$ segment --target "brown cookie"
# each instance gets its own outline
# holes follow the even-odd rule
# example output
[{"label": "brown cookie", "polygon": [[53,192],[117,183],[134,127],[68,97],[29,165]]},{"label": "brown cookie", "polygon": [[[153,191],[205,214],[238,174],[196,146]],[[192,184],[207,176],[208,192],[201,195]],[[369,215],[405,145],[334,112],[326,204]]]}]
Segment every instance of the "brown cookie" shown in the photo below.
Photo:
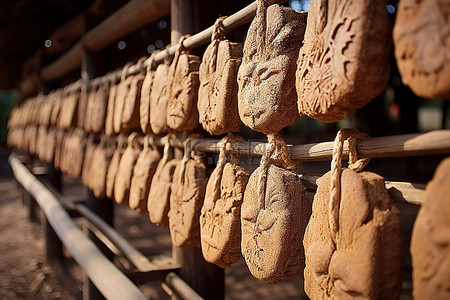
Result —
[{"label": "brown cookie", "polygon": [[399,2],[393,34],[395,46],[395,55],[403,83],[411,88],[416,95],[426,98],[439,98],[450,99],[450,88],[449,84],[450,72],[450,58],[449,54],[450,48],[450,21],[448,17],[450,14],[450,9],[448,0],[421,0],[417,1],[407,0],[403,0]]},{"label": "brown cookie", "polygon": [[229,132],[235,132],[240,131],[241,125],[238,110],[238,102],[237,95],[238,91],[237,80],[237,73],[242,60],[243,44],[231,42],[228,40],[215,40],[207,48],[203,56],[202,62],[199,69],[199,74],[200,84],[198,94],[198,101],[199,121],[205,130],[214,135],[220,135]]},{"label": "brown cookie", "polygon": [[[125,100],[127,96],[131,86],[133,79],[133,75],[126,78],[123,76],[117,87],[116,95],[114,105],[113,124],[113,128],[115,133],[121,133],[122,125],[122,114],[124,110],[125,104]],[[126,73],[126,70],[122,71]]]},{"label": "brown cookie", "polygon": [[168,227],[168,216],[170,205],[170,195],[173,176],[176,167],[179,163],[181,161],[177,159],[173,159],[168,161],[162,160],[159,163],[150,187],[147,205],[147,209],[149,212],[149,218],[152,223],[160,227]]},{"label": "brown cookie", "polygon": [[243,168],[238,165],[230,163],[223,165],[218,165],[209,178],[206,188],[205,198],[201,213],[200,220],[201,246],[203,255],[206,261],[213,263],[223,268],[229,267],[234,263],[238,261],[241,255],[241,219],[241,206],[249,176],[249,173]]},{"label": "brown cookie", "polygon": [[131,181],[129,203],[130,208],[134,209],[140,213],[144,213],[148,212],[147,207],[148,197],[152,180],[156,171],[157,166],[161,158],[158,150],[147,147],[147,148],[144,147],[137,159],[133,172],[133,176]]},{"label": "brown cookie", "polygon": [[256,15],[251,24],[244,44],[243,57],[238,74],[238,82],[239,86],[238,101],[239,114],[243,123],[254,130],[269,134],[277,132],[287,126],[294,124],[299,116],[296,106],[297,96],[295,89],[295,72],[298,53],[301,46],[306,26],[306,12],[297,13],[290,8],[275,4],[269,6],[268,0],[258,0],[258,6]]},{"label": "brown cookie", "polygon": [[115,100],[117,92],[117,85],[111,83],[111,85],[109,91],[107,107],[105,123],[105,134],[108,136],[113,136],[115,135],[113,122],[114,114],[114,108]]},{"label": "brown cookie", "polygon": [[109,84],[102,83],[99,87],[95,94],[95,100],[92,106],[93,111],[90,123],[90,130],[95,133],[99,133],[103,132],[105,127],[106,111],[108,102],[109,94]]},{"label": "brown cookie", "polygon": [[298,108],[300,113],[325,122],[335,122],[348,117],[349,113],[363,106],[384,90],[389,76],[390,40],[391,29],[385,2],[366,0],[361,1],[341,0],[312,0],[310,5],[304,43],[297,62],[296,85],[298,96]]},{"label": "brown cookie", "polygon": [[124,150],[124,146],[119,141],[119,144],[115,150],[111,159],[108,169],[106,177],[106,196],[111,199],[115,198],[114,197],[114,190],[115,180],[117,173],[121,157],[122,157]]},{"label": "brown cookie", "polygon": [[131,184],[131,180],[133,175],[133,170],[140,152],[142,150],[138,144],[137,137],[134,133],[129,138],[127,147],[124,151],[119,163],[114,183],[114,199],[117,203],[122,204],[128,204],[129,198],[129,193]]},{"label": "brown cookie", "polygon": [[167,132],[167,104],[168,92],[167,87],[169,68],[168,64],[162,63],[157,68],[155,72],[153,84],[150,96],[150,125],[152,130],[154,134],[158,134],[162,133]]},{"label": "brown cookie", "polygon": [[155,71],[148,68],[146,74],[144,80],[142,84],[140,104],[139,107],[139,115],[140,125],[141,129],[144,134],[151,134],[152,132],[150,124],[150,102],[151,104],[150,96],[152,88]]},{"label": "brown cookie", "polygon": [[139,110],[141,95],[141,91],[144,78],[144,74],[138,74],[133,76],[130,87],[125,99],[121,119],[121,132],[126,132],[132,129],[140,128]]},{"label": "brown cookie", "polygon": [[270,164],[268,168],[264,202],[264,206],[260,207],[258,181],[262,167],[258,167],[252,174],[247,185],[241,210],[242,234],[241,250],[251,274],[261,281],[273,284],[293,277],[304,269],[304,252],[301,243],[311,212],[311,205],[306,196],[306,192],[299,176],[295,173],[286,169]]},{"label": "brown cookie", "polygon": [[413,293],[414,299],[449,299],[450,295],[450,221],[449,217],[450,213],[450,159],[446,158],[440,164],[436,170],[432,180],[427,185],[424,200],[416,219],[413,229],[410,250],[412,258],[413,274]]},{"label": "brown cookie", "polygon": [[200,247],[200,232],[199,219],[204,199],[207,180],[206,175],[206,168],[204,164],[189,158],[187,161],[181,160],[174,172],[170,198],[169,225],[170,233],[173,245],[179,247],[185,246]]},{"label": "brown cookie", "polygon": [[332,238],[329,222],[330,183],[331,173],[329,172],[319,179],[317,192],[314,198],[312,216],[307,228],[303,242],[306,256],[306,267],[304,273],[305,285],[305,291],[311,299],[374,299],[398,299],[401,290],[402,264],[401,231],[401,222],[399,212],[392,202],[384,184],[384,178],[376,174],[369,172],[358,173],[349,169],[343,169],[341,177],[341,189],[339,209],[338,229],[335,242]]},{"label": "brown cookie", "polygon": [[93,192],[94,196],[98,198],[105,198],[106,194],[106,181],[108,168],[116,147],[109,142],[109,143],[104,139],[95,149],[92,155],[88,186]]},{"label": "brown cookie", "polygon": [[183,53],[176,53],[168,74],[170,80],[172,80],[169,89],[169,96],[167,100],[167,126],[176,131],[184,131],[191,130],[197,127],[198,123],[198,113],[197,106],[199,82],[199,74],[200,58],[194,55],[182,52]]}]

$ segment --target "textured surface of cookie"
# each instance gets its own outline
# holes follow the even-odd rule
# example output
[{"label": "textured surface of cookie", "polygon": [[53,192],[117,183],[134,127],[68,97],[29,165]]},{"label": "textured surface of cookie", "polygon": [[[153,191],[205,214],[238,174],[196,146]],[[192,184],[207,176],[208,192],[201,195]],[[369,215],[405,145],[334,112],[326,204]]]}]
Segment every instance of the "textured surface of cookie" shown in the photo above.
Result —
[{"label": "textured surface of cookie", "polygon": [[114,185],[117,172],[120,160],[123,154],[124,150],[122,147],[117,147],[113,154],[108,168],[106,180],[106,196],[111,199],[115,198],[114,197]]},{"label": "textured surface of cookie", "polygon": [[303,46],[300,50],[296,80],[299,113],[326,122],[335,122],[348,117],[349,112],[363,106],[384,90],[389,76],[390,40],[390,25],[385,1],[323,0],[312,0],[308,14],[307,27]]},{"label": "textured surface of cookie", "polygon": [[439,98],[450,99],[450,87],[449,83],[450,73],[450,20],[448,16],[450,15],[450,1],[446,0],[422,0],[418,1],[408,0],[403,0],[399,2],[393,35],[395,47],[395,55],[403,83],[411,88],[416,95],[427,98]]},{"label": "textured surface of cookie", "polygon": [[[238,261],[241,255],[241,223],[240,219],[242,203],[246,186],[249,178],[249,174],[244,168],[230,163],[226,163],[221,173],[217,167],[213,172],[210,177],[207,184],[204,203],[202,209],[200,219],[201,245],[203,255],[206,261],[213,263],[223,268],[228,267],[232,264]],[[218,175],[218,180],[219,186],[215,186]]]},{"label": "textured surface of cookie", "polygon": [[175,170],[171,189],[169,217],[169,226],[172,242],[176,247],[189,246],[200,247],[200,232],[199,219],[204,199],[207,180],[206,175],[206,168],[204,164],[197,162],[190,158],[183,168],[183,160],[178,164]]},{"label": "textured surface of cookie", "polygon": [[144,78],[144,74],[138,74],[134,76],[130,85],[130,88],[126,96],[123,109],[121,120],[121,132],[126,132],[131,129],[135,129],[140,127],[139,113],[139,109],[141,96],[141,91]]},{"label": "textured surface of cookie", "polygon": [[277,132],[284,127],[294,124],[299,115],[297,109],[297,95],[295,89],[295,77],[296,63],[306,27],[306,12],[297,13],[292,9],[275,4],[268,7],[259,4],[269,1],[258,1],[258,8],[256,16],[251,24],[244,44],[243,57],[238,74],[239,91],[238,96],[238,105],[240,118],[245,125],[255,130],[268,134]]},{"label": "textured surface of cookie", "polygon": [[131,85],[133,79],[133,75],[130,76],[122,79],[117,86],[117,88],[114,106],[113,123],[113,128],[115,133],[121,133],[122,115],[125,104],[125,100]]},{"label": "textured surface of cookie", "polygon": [[158,65],[157,69],[156,69],[152,88],[150,96],[150,123],[152,131],[156,134],[167,132],[167,101],[168,97],[167,92],[167,87],[169,67],[168,65],[163,63],[163,64]]},{"label": "textured surface of cookie", "polygon": [[198,124],[198,114],[197,105],[199,82],[199,69],[200,61],[199,57],[191,54],[181,53],[178,58],[178,60],[175,59],[170,68],[169,77],[174,76],[173,77],[170,87],[170,93],[167,102],[167,126],[173,130],[180,131],[193,130]]},{"label": "textured surface of cookie", "polygon": [[413,276],[413,293],[414,299],[450,299],[450,221],[449,217],[450,213],[450,159],[446,158],[438,167],[433,178],[427,185],[423,204],[416,219],[413,229],[410,252],[412,256]]},{"label": "textured surface of cookie", "polygon": [[222,40],[211,43],[207,48],[203,56],[202,62],[200,66],[199,74],[200,82],[198,103],[199,121],[205,130],[214,135],[220,135],[229,132],[235,132],[239,131],[241,127],[241,123],[238,112],[238,104],[237,95],[238,91],[237,80],[237,73],[242,60],[243,44],[231,42],[227,40]]},{"label": "textured surface of cookie", "polygon": [[123,203],[127,204],[129,200],[129,193],[133,171],[136,161],[140,152],[139,148],[135,147],[130,143],[125,150],[120,160],[115,179],[114,184],[114,199],[117,203],[121,204]]},{"label": "textured surface of cookie", "polygon": [[318,189],[313,201],[313,213],[305,234],[304,243],[306,258],[306,267],[304,272],[305,284],[305,291],[311,299],[355,299],[355,295],[359,299],[398,299],[401,291],[402,267],[401,226],[400,214],[390,198],[384,184],[384,178],[371,172],[364,172],[358,173],[349,169],[343,169],[341,179],[341,197],[339,211],[339,228],[336,234],[336,243],[332,240],[329,224],[330,181],[331,173],[329,172],[319,179]]},{"label": "textured surface of cookie", "polygon": [[149,212],[149,217],[151,222],[156,225],[160,227],[168,227],[168,214],[170,206],[170,200],[171,186],[173,178],[173,174],[177,165],[179,164],[180,160],[176,159],[172,159],[167,162],[161,160],[158,164],[150,189],[147,205],[148,205],[147,209]]},{"label": "textured surface of cookie", "polygon": [[139,115],[140,125],[141,129],[144,134],[151,134],[152,132],[150,124],[150,96],[152,88],[155,71],[151,70],[147,70],[144,80],[142,84],[141,96],[139,108]]},{"label": "textured surface of cookie", "polygon": [[96,90],[94,102],[92,109],[94,110],[90,122],[90,127],[91,131],[95,133],[99,133],[103,131],[105,127],[106,115],[107,106],[108,102],[109,94],[109,84],[101,84],[97,91]]},{"label": "textured surface of cookie", "polygon": [[112,136],[115,134],[113,126],[114,112],[114,108],[115,100],[117,92],[117,85],[115,84],[111,84],[109,91],[107,107],[105,123],[105,134],[108,136]]},{"label": "textured surface of cookie", "polygon": [[91,165],[90,172],[90,179],[89,186],[92,190],[95,196],[100,199],[105,198],[106,194],[106,181],[108,168],[116,147],[109,145],[105,143],[100,143],[95,149],[92,155]]},{"label": "textured surface of cookie", "polygon": [[158,150],[152,149],[143,149],[140,153],[134,167],[132,180],[131,181],[129,203],[130,208],[134,209],[140,213],[147,213],[147,201],[149,193],[151,183],[157,167],[159,161],[161,157]]},{"label": "textured surface of cookie", "polygon": [[270,164],[267,173],[267,180],[265,192],[264,207],[260,209],[258,187],[258,181],[262,167],[257,168],[250,177],[245,193],[241,210],[242,236],[241,250],[247,264],[253,276],[266,283],[276,283],[293,277],[304,269],[304,252],[301,243],[311,212],[311,202],[307,199],[305,189],[298,175],[286,169]]}]

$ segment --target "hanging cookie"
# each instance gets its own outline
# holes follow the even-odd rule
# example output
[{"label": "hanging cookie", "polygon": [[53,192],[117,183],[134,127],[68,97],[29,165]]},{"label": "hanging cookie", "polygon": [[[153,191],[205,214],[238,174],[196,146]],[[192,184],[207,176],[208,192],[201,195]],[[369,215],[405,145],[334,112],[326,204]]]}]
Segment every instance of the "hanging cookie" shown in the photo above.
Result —
[{"label": "hanging cookie", "polygon": [[181,132],[191,130],[197,127],[198,123],[198,113],[197,106],[199,82],[199,74],[200,58],[192,53],[183,47],[183,41],[187,36],[183,36],[178,43],[178,47],[169,70],[168,77],[169,82],[168,89],[169,95],[167,101],[167,125],[170,129]]},{"label": "hanging cookie", "polygon": [[239,86],[238,101],[239,114],[243,123],[252,129],[267,134],[275,133],[287,126],[294,124],[299,116],[296,106],[297,96],[295,89],[295,63],[298,57],[298,52],[301,46],[306,26],[306,12],[298,13],[288,7],[284,7],[277,4],[269,5],[273,2],[269,0],[258,0],[256,15],[251,24],[244,45],[243,59],[238,74],[238,82]]},{"label": "hanging cookie", "polygon": [[90,125],[90,130],[95,133],[100,133],[104,131],[106,118],[106,113],[108,101],[109,93],[109,82],[102,81],[99,86],[95,94],[95,100],[92,106],[93,112],[91,116]]},{"label": "hanging cookie", "polygon": [[154,51],[147,62],[146,71],[144,80],[142,84],[141,95],[139,110],[139,115],[140,125],[141,129],[144,134],[151,134],[152,130],[150,124],[150,104],[151,102],[150,97],[152,89],[155,74],[155,70],[153,70],[153,63],[155,55],[158,51]]},{"label": "hanging cookie", "polygon": [[99,87],[97,83],[93,84],[91,84],[87,98],[86,108],[84,118],[84,123],[82,129],[87,132],[92,132],[91,127],[91,121],[96,117],[94,116],[96,112],[94,106],[95,106],[96,98],[96,94]]},{"label": "hanging cookie", "polygon": [[133,79],[132,75],[127,77],[128,73],[128,70],[132,63],[127,63],[123,68],[121,74],[121,78],[119,83],[117,87],[116,95],[114,105],[113,124],[113,128],[115,133],[121,133],[122,125],[122,115],[125,105],[125,100],[130,89]]},{"label": "hanging cookie", "polygon": [[[393,203],[385,187],[384,178],[372,172],[358,172],[368,163],[367,159],[356,159],[356,138],[367,137],[354,130],[345,129],[338,132],[335,142],[331,170],[319,179],[317,192],[314,198],[312,216],[307,228],[303,242],[306,256],[306,267],[304,273],[304,287],[307,294],[311,299],[352,299],[356,296],[360,299],[398,299],[401,291],[402,277],[401,221],[399,212]],[[349,168],[341,169],[343,142],[349,137],[350,160]]]},{"label": "hanging cookie", "polygon": [[395,55],[402,82],[411,88],[416,95],[426,98],[439,98],[450,99],[450,88],[449,84],[450,72],[450,41],[449,37],[450,27],[450,9],[448,0],[437,1],[435,0],[420,0],[418,1],[406,0],[399,1],[393,34],[395,49]]},{"label": "hanging cookie", "polygon": [[242,141],[243,139],[237,136],[229,135],[222,139],[220,153],[218,162],[207,183],[204,203],[201,211],[200,222],[201,246],[203,255],[206,261],[217,265],[223,268],[229,267],[240,259],[241,255],[241,219],[241,205],[243,200],[245,188],[249,177],[249,173],[245,169],[238,165],[238,160],[236,154],[231,153],[231,162],[227,162],[227,145],[232,141]]},{"label": "hanging cookie", "polygon": [[159,162],[151,184],[147,203],[148,207],[150,221],[160,227],[168,227],[168,214],[170,206],[170,195],[173,176],[176,166],[179,164],[180,160],[174,157],[173,153],[170,149],[170,139],[171,135],[168,135],[161,140],[164,144],[164,151],[162,159]]},{"label": "hanging cookie", "polygon": [[108,136],[113,136],[115,135],[113,122],[114,116],[114,109],[118,86],[116,83],[116,78],[114,74],[108,76],[110,76],[110,87],[109,91],[107,107],[105,123],[105,134]]},{"label": "hanging cookie", "polygon": [[108,168],[113,155],[115,151],[115,146],[114,142],[103,135],[101,138],[100,143],[96,147],[92,155],[90,172],[89,176],[89,180],[86,185],[91,189],[96,198],[105,198],[106,194],[106,180]]},{"label": "hanging cookie", "polygon": [[121,135],[119,135],[117,139],[117,146],[114,152],[109,165],[107,173],[106,182],[106,196],[111,199],[115,198],[114,197],[114,189],[115,181],[120,161],[124,151],[127,145],[127,138]]},{"label": "hanging cookie", "polygon": [[90,133],[87,139],[86,145],[84,153],[84,157],[82,166],[81,179],[82,182],[85,186],[89,186],[90,178],[91,178],[92,160],[93,154],[95,150],[96,146],[96,144],[94,141],[94,135]]},{"label": "hanging cookie", "polygon": [[222,17],[217,20],[215,24],[210,44],[207,48],[203,56],[202,62],[199,68],[199,74],[200,84],[198,94],[198,101],[199,121],[205,130],[214,135],[220,135],[229,132],[235,132],[240,131],[241,125],[238,110],[238,102],[237,95],[238,91],[237,78],[238,70],[242,60],[243,44],[232,42],[226,39],[221,31],[222,21],[227,17]]},{"label": "hanging cookie", "polygon": [[61,101],[61,112],[59,115],[58,126],[59,128],[68,129],[76,126],[77,122],[77,107],[80,90],[68,91],[68,87],[64,93],[63,99]]},{"label": "hanging cookie", "polygon": [[374,1],[366,0],[357,2],[346,0],[312,0],[309,9],[307,27],[303,46],[300,51],[296,76],[296,85],[298,96],[298,108],[300,113],[325,122],[335,122],[348,117],[349,113],[363,106],[383,91],[389,78],[390,40],[391,29],[385,1]]},{"label": "hanging cookie", "polygon": [[168,83],[171,79],[168,76],[170,67],[169,66],[170,63],[167,48],[168,50],[168,45],[166,48],[167,54],[165,59],[163,63],[159,64],[155,72],[152,88],[150,95],[150,123],[151,129],[154,134],[159,134],[167,132],[167,110],[168,88]]},{"label": "hanging cookie", "polygon": [[154,142],[152,137],[145,136],[143,142],[143,148],[138,157],[133,172],[133,176],[131,181],[129,203],[129,207],[140,213],[144,213],[148,212],[147,208],[147,204],[150,186],[158,164],[161,158],[160,154]]},{"label": "hanging cookie", "polygon": [[249,269],[253,276],[264,282],[273,284],[293,277],[304,269],[304,252],[301,243],[311,212],[311,203],[307,198],[305,189],[299,175],[295,172],[297,165],[291,160],[288,148],[279,133],[268,136],[269,144],[261,160],[260,166],[252,173],[247,185],[241,210],[241,219],[242,235],[241,250]]},{"label": "hanging cookie", "polygon": [[[139,74],[134,75],[131,83],[130,88],[125,99],[121,119],[121,132],[127,132],[132,129],[140,128],[139,112],[142,84],[145,76],[142,70]],[[137,69],[143,70],[142,66],[147,57],[141,57],[137,63]]]},{"label": "hanging cookie", "polygon": [[136,132],[132,132],[128,138],[128,143],[127,147],[124,151],[119,163],[114,183],[114,199],[117,203],[122,204],[128,204],[129,200],[129,193],[131,184],[131,180],[133,175],[133,170],[137,159],[141,150],[141,147],[139,143],[139,138]]},{"label": "hanging cookie", "polygon": [[450,299],[450,223],[449,219],[450,211],[450,158],[446,158],[441,162],[436,170],[432,180],[427,184],[422,205],[418,214],[413,228],[410,249],[413,271],[413,293],[414,299]]},{"label": "hanging cookie", "polygon": [[177,166],[174,172],[172,186],[171,185],[169,220],[169,225],[170,233],[173,245],[179,247],[185,246],[196,247],[200,247],[200,232],[199,219],[204,199],[207,180],[206,173],[206,168],[200,156],[192,149],[193,143],[192,138],[187,138],[184,144],[185,153],[183,158]]}]

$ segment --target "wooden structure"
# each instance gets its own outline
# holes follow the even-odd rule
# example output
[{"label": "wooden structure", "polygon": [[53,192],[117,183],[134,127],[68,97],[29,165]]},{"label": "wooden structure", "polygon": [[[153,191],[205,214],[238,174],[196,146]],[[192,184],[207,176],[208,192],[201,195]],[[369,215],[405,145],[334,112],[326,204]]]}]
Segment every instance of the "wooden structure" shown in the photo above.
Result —
[{"label": "wooden structure", "polygon": [[[185,299],[220,299],[224,297],[224,270],[206,262],[198,248],[173,248],[171,257],[161,256],[150,258],[144,256],[113,229],[113,203],[111,199],[96,199],[89,190],[86,195],[85,204],[64,201],[58,191],[58,173],[54,176],[51,184],[45,185],[37,180],[24,166],[16,156],[11,156],[10,162],[16,177],[27,192],[31,218],[33,214],[34,199],[43,210],[48,221],[46,238],[48,258],[57,258],[61,256],[62,243],[86,272],[85,295],[87,299],[99,299],[103,296],[109,299],[121,299],[125,298],[142,299],[143,295],[130,280],[117,270],[109,259],[112,253],[104,247],[104,237],[116,247],[149,280],[159,280],[178,297]],[[71,90],[105,81],[112,81],[121,77],[122,73],[135,74],[146,68],[151,61],[149,60],[112,72],[108,63],[99,58],[98,52],[128,34],[137,30],[144,25],[171,13],[171,41],[174,45],[182,34],[194,34],[183,41],[183,47],[190,49],[195,49],[210,42],[213,27],[204,28],[195,18],[196,12],[207,1],[181,0],[132,0],[106,19],[100,22],[91,15],[84,16],[85,27],[81,39],[56,60],[41,69],[41,92],[48,93],[54,86],[54,82],[69,73],[80,69],[81,79],[70,86]],[[450,130],[438,130],[430,132],[406,134],[365,139],[357,142],[357,152],[360,157],[377,158],[415,156],[424,156],[450,153]],[[292,158],[304,161],[330,161],[334,142],[323,142],[289,146]],[[420,205],[424,187],[423,185],[406,182],[388,181],[386,185],[392,197],[398,202]],[[256,12],[256,1],[231,15],[223,21],[223,30],[228,33],[251,21]],[[252,156],[262,156],[266,147],[266,143],[249,141],[232,143],[229,150]],[[75,212],[89,221],[90,241],[70,220],[66,210]],[[196,139],[197,151],[217,152],[218,139]],[[175,45],[159,53],[154,58],[153,63],[157,64],[162,62],[166,56],[173,55],[176,49]],[[314,191],[317,177],[304,175],[302,179],[309,190]],[[183,140],[172,138],[169,143],[176,148],[183,148]],[[162,146],[160,139],[155,136],[155,144]],[[348,153],[347,143],[344,147],[344,154]]]}]

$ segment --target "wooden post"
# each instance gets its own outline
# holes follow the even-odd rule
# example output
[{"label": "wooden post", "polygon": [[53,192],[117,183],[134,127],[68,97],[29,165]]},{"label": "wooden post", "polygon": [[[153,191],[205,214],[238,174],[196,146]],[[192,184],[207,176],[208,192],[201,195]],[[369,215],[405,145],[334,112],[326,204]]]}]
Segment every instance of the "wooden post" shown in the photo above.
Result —
[{"label": "wooden post", "polygon": [[[82,52],[82,67],[81,71],[83,82],[83,84],[88,84],[90,80],[103,74],[107,69],[107,58],[108,56],[103,53],[92,53],[84,48]],[[93,212],[99,216],[110,225],[113,226],[114,207],[112,199],[102,199],[96,198],[92,192],[86,188],[86,206]],[[89,278],[84,273],[83,288],[83,300],[96,300],[105,299],[99,290],[95,286]],[[106,256],[110,259],[112,259],[113,255],[109,249],[91,232],[88,231],[88,236],[100,250]],[[88,30],[96,25],[99,21],[97,16],[89,14],[90,15],[86,15],[86,30]]]},{"label": "wooden post", "polygon": [[[173,246],[172,253],[175,262],[181,265],[179,276],[197,292],[201,296],[206,299],[224,299],[224,270],[217,266],[209,263],[205,261],[200,248],[178,247]],[[200,25],[194,24],[194,0],[171,0],[171,43],[176,44],[181,36],[188,33],[192,34],[196,32],[195,28]],[[202,9],[202,13],[206,13]]]}]

